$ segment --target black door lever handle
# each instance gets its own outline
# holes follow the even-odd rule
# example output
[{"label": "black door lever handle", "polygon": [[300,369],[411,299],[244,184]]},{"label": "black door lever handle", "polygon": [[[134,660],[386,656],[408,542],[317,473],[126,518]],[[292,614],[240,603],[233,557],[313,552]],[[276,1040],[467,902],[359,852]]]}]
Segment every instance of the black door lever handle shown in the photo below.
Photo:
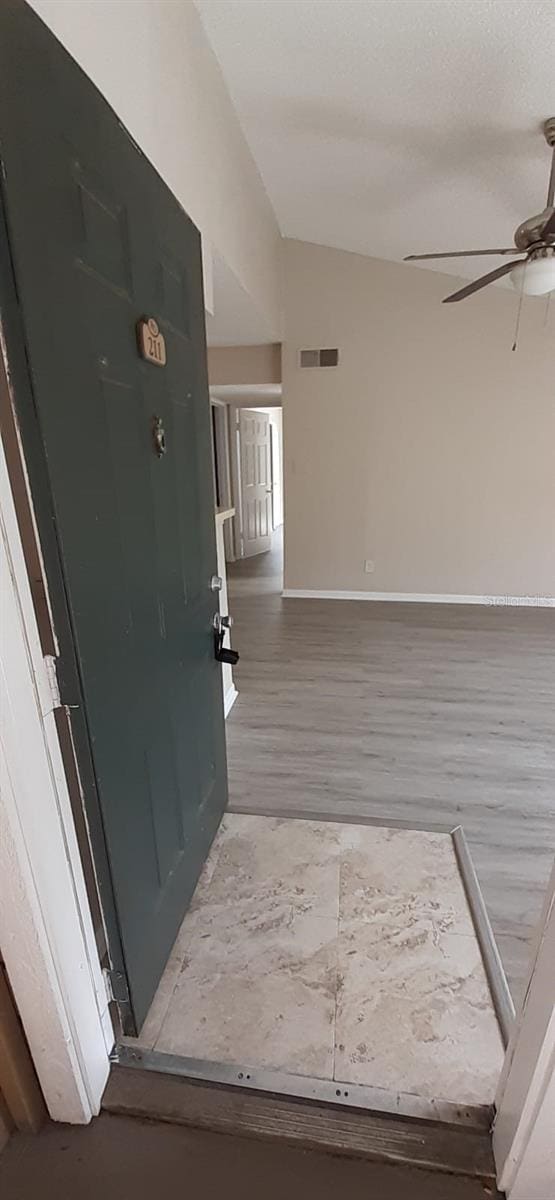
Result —
[{"label": "black door lever handle", "polygon": [[239,653],[231,648],[220,646],[216,648],[215,656],[217,661],[234,665],[239,661]]},{"label": "black door lever handle", "polygon": [[214,621],[214,637],[215,657],[217,661],[231,665],[235,665],[239,660],[239,653],[229,647],[224,647],[223,643],[226,631],[231,625],[231,618],[227,617],[220,618],[218,614]]}]

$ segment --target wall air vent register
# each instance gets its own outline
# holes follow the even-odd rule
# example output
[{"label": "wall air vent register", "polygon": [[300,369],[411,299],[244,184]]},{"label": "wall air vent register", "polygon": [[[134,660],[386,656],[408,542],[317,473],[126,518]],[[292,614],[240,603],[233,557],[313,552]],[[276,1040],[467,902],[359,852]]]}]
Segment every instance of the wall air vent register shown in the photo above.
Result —
[{"label": "wall air vent register", "polygon": [[302,349],[300,352],[300,368],[333,367],[338,366],[339,360],[339,350],[336,348],[323,348],[319,349]]}]

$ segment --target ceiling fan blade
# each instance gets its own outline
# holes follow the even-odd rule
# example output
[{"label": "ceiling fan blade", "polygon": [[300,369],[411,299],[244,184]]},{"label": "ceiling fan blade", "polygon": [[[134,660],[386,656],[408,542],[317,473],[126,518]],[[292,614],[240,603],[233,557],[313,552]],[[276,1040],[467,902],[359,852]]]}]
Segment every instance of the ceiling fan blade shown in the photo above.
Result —
[{"label": "ceiling fan blade", "polygon": [[516,259],[511,262],[502,264],[500,267],[470,283],[456,292],[444,298],[443,303],[449,303],[459,301],[488,285],[504,275],[509,273],[516,264],[526,260],[520,259]]},{"label": "ceiling fan blade", "polygon": [[549,238],[555,237],[555,208],[554,210],[544,226],[542,228],[541,232],[541,236],[542,240]]},{"label": "ceiling fan blade", "polygon": [[412,255],[406,256],[402,261],[411,261],[437,259],[473,256],[498,255],[515,254],[515,246],[510,248],[477,250],[466,250],[453,252],[431,253]]}]

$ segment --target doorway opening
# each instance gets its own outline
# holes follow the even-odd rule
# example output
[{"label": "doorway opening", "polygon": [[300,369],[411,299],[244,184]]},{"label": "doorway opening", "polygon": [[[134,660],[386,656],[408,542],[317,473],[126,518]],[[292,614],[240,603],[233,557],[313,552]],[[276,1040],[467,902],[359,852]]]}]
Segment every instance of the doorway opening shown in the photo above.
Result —
[{"label": "doorway opening", "polygon": [[[250,621],[248,598],[272,593],[279,598],[283,587],[283,430],[281,405],[275,401],[271,407],[231,403],[211,393],[211,428],[219,590],[219,612],[223,622],[223,650],[238,649],[240,641],[244,646],[243,663],[247,660]],[[237,697],[237,680],[243,666],[222,662],[222,677],[226,719]],[[263,396],[266,388],[251,388],[252,397]]]},{"label": "doorway opening", "polygon": [[[436,632],[434,672],[443,670],[442,638],[453,639],[449,613],[414,616],[404,606],[335,607],[281,597],[279,438],[267,409],[234,404],[234,423],[210,409],[205,368],[199,234],[99,95],[51,40],[24,8],[34,87],[22,96],[17,74],[10,82],[18,118],[5,144],[10,263],[4,277],[10,363],[64,662],[61,700],[75,722],[97,867],[104,867],[104,914],[112,910],[110,987],[134,1039],[118,1046],[117,1059],[224,1083],[488,1130],[509,1000],[459,827],[434,821],[439,789],[415,795],[415,783],[435,778],[435,745],[420,752],[433,715],[422,701],[407,737],[407,693],[429,666]],[[221,659],[214,652],[214,620],[230,616],[219,561],[230,561],[230,596],[238,603],[239,703],[224,688],[231,802],[226,810]],[[164,342],[164,361],[141,357],[134,334],[146,311]],[[469,1041],[479,1052],[479,1092],[466,1086],[461,1067]],[[80,103],[63,105],[47,85],[54,70]],[[378,1052],[408,1026],[412,1037],[378,1063]],[[431,1074],[425,1053],[439,1043],[441,1074]],[[14,333],[10,315],[20,302],[26,323]],[[49,303],[52,277],[60,283],[56,312]],[[221,526],[221,557],[217,560],[213,509]],[[220,454],[228,430],[229,477]],[[416,805],[430,802],[426,816],[414,817]],[[69,156],[69,147],[82,147],[79,163]],[[407,682],[406,659],[419,667]]]},{"label": "doorway opening", "polygon": [[271,407],[247,408],[234,407],[230,412],[232,470],[235,492],[234,552],[227,556],[231,598],[271,591],[280,595],[283,587],[284,518],[283,507],[283,422],[281,406],[275,405]]},{"label": "doorway opening", "polygon": [[260,407],[227,403],[212,393],[211,398],[212,441],[215,505],[217,513],[233,509],[232,518],[225,540],[226,562],[232,563],[245,559],[253,559],[270,552],[278,540],[273,537],[277,533],[282,536],[283,514],[283,428],[281,403]]}]

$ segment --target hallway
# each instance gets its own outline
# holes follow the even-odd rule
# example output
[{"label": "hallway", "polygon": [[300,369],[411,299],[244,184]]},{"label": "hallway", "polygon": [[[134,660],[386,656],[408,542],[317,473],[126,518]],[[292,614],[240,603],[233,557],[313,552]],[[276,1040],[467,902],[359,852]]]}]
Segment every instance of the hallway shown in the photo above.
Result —
[{"label": "hallway", "polygon": [[282,543],[278,536],[270,553],[229,565],[230,610],[235,618],[233,641],[241,656],[234,678],[240,694],[227,723],[230,804],[255,812],[279,811],[368,816],[426,826],[460,823],[465,830],[515,1003],[519,1002],[527,973],[530,941],[538,917],[552,860],[555,836],[555,726],[555,621],[548,609],[301,600],[281,599]]}]

